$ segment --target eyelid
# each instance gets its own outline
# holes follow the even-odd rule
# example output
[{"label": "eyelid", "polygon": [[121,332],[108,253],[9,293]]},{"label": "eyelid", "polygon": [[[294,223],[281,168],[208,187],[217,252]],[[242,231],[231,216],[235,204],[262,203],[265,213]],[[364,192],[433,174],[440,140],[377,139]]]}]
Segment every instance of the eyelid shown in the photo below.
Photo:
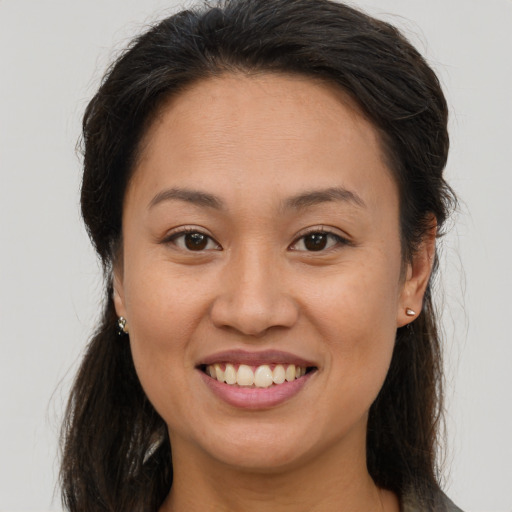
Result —
[{"label": "eyelid", "polygon": [[[349,237],[341,233],[338,229],[332,228],[328,226],[321,225],[319,226],[314,226],[306,229],[299,233],[289,247],[290,250],[298,250],[293,248],[301,239],[309,235],[318,233],[330,235],[334,237],[338,240],[338,245],[344,245],[353,246],[354,244]],[[330,249],[325,249],[327,250],[318,251],[319,253],[328,251]],[[313,253],[316,251],[309,251]]]},{"label": "eyelid", "polygon": [[[192,233],[197,233],[205,236],[211,240],[218,248],[212,250],[222,250],[222,247],[212,235],[206,230],[197,226],[189,225],[181,226],[174,228],[164,236],[160,243],[165,244],[174,243],[175,240],[180,237]],[[211,251],[212,249],[206,249],[202,251],[197,251],[198,253],[206,251]],[[186,251],[189,252],[196,252],[194,251]]]}]

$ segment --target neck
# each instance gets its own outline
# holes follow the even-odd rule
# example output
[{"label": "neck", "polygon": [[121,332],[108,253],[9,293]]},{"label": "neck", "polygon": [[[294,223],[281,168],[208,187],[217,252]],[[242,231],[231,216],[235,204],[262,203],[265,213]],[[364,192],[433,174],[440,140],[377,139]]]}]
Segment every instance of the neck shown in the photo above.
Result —
[{"label": "neck", "polygon": [[295,462],[289,466],[267,471],[232,467],[203,454],[193,453],[193,448],[183,443],[173,443],[174,480],[171,491],[159,512],[203,512],[209,510],[220,512],[261,512],[269,510],[269,503],[273,512],[294,512],[298,510],[312,512],[388,512],[400,510],[395,495],[376,487],[366,468],[365,443],[352,443],[330,450],[320,456]]}]

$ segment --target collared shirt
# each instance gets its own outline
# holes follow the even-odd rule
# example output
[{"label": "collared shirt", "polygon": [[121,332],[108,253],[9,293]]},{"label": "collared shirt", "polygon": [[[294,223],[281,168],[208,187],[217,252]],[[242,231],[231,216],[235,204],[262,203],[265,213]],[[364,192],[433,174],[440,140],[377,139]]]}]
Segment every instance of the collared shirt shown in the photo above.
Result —
[{"label": "collared shirt", "polygon": [[436,491],[427,498],[421,497],[414,491],[411,491],[404,494],[401,498],[400,512],[462,512],[462,510],[455,505],[445,494],[440,491]]}]

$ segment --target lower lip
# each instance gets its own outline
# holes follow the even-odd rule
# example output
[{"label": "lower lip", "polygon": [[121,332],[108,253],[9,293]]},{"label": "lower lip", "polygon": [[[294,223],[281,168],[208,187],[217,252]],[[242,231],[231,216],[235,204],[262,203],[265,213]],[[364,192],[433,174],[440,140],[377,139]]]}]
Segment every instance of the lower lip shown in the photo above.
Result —
[{"label": "lower lip", "polygon": [[254,410],[261,409],[265,409],[277,406],[287,401],[299,393],[315,372],[311,372],[291,382],[287,382],[277,385],[273,385],[267,388],[263,388],[241,387],[220,382],[210,377],[200,370],[199,371],[204,382],[214,394],[228,404],[237,408]]}]

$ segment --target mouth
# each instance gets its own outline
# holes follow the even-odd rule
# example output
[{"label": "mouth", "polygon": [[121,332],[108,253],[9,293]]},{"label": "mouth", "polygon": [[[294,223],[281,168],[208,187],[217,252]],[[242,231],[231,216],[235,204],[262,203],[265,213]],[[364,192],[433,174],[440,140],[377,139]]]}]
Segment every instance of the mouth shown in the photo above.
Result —
[{"label": "mouth", "polygon": [[316,366],[311,366],[289,363],[291,364],[270,362],[262,364],[254,365],[237,362],[219,362],[201,365],[199,369],[209,377],[221,383],[224,383],[230,386],[246,388],[267,388],[285,385],[286,383],[290,383],[302,378],[316,370]]},{"label": "mouth", "polygon": [[211,355],[203,359],[196,368],[201,376],[203,381],[213,394],[229,405],[239,409],[252,410],[264,410],[271,409],[287,402],[297,395],[301,394],[302,390],[309,387],[319,369],[315,363],[290,353],[273,350],[269,350],[261,352],[250,352],[242,350],[232,350]]}]

